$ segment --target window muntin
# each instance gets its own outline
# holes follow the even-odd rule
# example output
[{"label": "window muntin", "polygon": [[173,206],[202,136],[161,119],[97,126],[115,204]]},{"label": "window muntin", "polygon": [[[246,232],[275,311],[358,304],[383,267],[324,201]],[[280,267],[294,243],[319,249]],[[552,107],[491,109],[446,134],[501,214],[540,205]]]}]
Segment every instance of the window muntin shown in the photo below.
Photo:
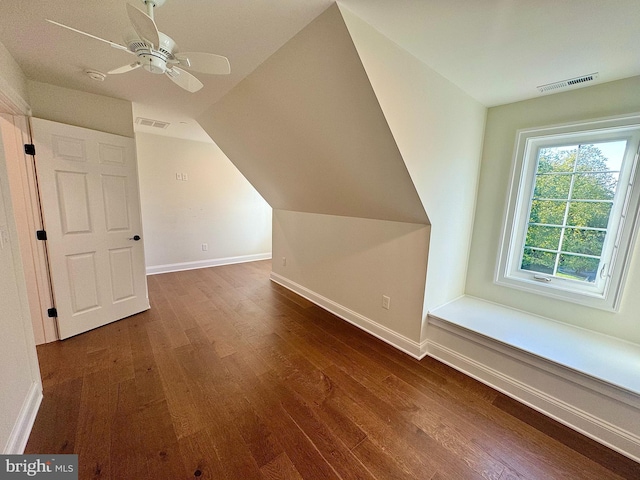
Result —
[{"label": "window muntin", "polygon": [[636,228],[640,190],[635,185],[637,154],[640,143],[640,116],[601,120],[577,124],[518,131],[511,188],[495,281],[500,284],[595,307],[610,310],[617,310]]},{"label": "window muntin", "polygon": [[612,236],[607,234],[612,208],[618,185],[618,181],[627,145],[626,139],[606,142],[541,148],[538,151],[533,193],[529,209],[527,229],[520,264],[521,269],[576,281],[584,281],[595,284],[600,267],[606,239]]}]

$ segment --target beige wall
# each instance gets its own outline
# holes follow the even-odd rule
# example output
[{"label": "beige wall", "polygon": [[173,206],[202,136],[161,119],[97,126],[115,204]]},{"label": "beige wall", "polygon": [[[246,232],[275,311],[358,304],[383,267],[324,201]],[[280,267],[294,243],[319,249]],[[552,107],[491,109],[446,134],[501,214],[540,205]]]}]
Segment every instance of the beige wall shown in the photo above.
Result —
[{"label": "beige wall", "polygon": [[33,116],[39,118],[128,137],[134,137],[133,125],[132,105],[129,101],[103,96],[29,80],[28,89]]},{"label": "beige wall", "polygon": [[619,313],[611,313],[528,293],[493,284],[503,219],[505,212],[516,133],[518,129],[591,119],[628,113],[640,113],[640,76],[498,107],[490,108],[488,112],[475,221],[466,290],[468,294],[540,315],[635,342],[640,343],[639,315],[640,307],[640,241],[636,244]]},{"label": "beige wall", "polygon": [[426,65],[398,46],[348,10],[340,7],[348,28],[406,166],[431,222],[431,232],[423,320],[428,310],[454,299],[464,293],[482,145],[486,108]]},{"label": "beige wall", "polygon": [[[215,144],[187,140],[142,133],[136,133],[136,139],[146,261],[148,269],[165,265],[271,253],[271,209],[262,198]],[[176,181],[176,173],[187,173],[187,181]],[[201,246],[207,242],[209,250],[203,252]]]},{"label": "beige wall", "polygon": [[197,120],[274,209],[428,224],[427,217],[337,6],[333,5],[295,36]]},{"label": "beige wall", "polygon": [[[420,340],[420,323],[429,239],[429,226],[408,223],[274,210],[273,231],[273,272],[286,278],[415,342]],[[382,309],[382,294],[391,297],[390,310]],[[286,257],[286,267],[282,263],[282,257]]]}]

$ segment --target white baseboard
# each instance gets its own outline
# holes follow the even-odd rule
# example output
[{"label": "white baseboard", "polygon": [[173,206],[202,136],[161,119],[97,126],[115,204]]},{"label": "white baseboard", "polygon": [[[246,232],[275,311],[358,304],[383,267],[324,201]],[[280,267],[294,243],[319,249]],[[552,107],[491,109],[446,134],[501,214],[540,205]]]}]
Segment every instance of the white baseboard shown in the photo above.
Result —
[{"label": "white baseboard", "polygon": [[150,275],[188,270],[212,267],[233,264],[250,262],[264,260],[272,259],[272,253],[268,253],[247,255],[214,259],[161,265],[149,266],[146,267],[146,274]]},{"label": "white baseboard", "polygon": [[270,276],[271,280],[301,296],[342,319],[363,330],[381,340],[417,359],[423,358],[427,353],[427,342],[418,343],[358,313],[304,287],[278,274],[272,272]]},{"label": "white baseboard", "polygon": [[33,382],[26,396],[19,414],[8,440],[5,446],[3,454],[22,454],[25,448],[39,409],[43,396],[40,382]]},{"label": "white baseboard", "polygon": [[457,330],[455,326],[430,318],[427,350],[430,356],[495,389],[618,452],[640,463],[640,400],[635,394],[621,391],[617,386],[609,385],[543,359],[507,348],[501,343],[461,328]]}]

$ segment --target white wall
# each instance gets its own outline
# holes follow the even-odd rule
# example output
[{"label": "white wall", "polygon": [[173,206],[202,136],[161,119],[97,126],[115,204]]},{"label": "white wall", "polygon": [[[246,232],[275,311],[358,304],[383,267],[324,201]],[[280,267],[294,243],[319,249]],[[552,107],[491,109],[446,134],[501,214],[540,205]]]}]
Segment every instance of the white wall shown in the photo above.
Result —
[{"label": "white wall", "polygon": [[[344,316],[345,309],[357,313],[360,326],[366,329],[374,328],[378,324],[417,344],[420,334],[420,321],[429,239],[429,226],[418,224],[274,210],[274,230],[273,273],[297,284],[334,303],[329,309]],[[391,300],[389,311],[382,308],[382,295],[390,296]],[[286,257],[286,267],[282,261],[282,257]]]},{"label": "white wall", "polygon": [[465,285],[483,136],[486,108],[426,65],[398,46],[341,5],[340,8],[378,100],[418,193],[431,222],[431,232],[423,320],[426,320],[426,312],[463,294]]},{"label": "white wall", "polygon": [[[258,193],[214,143],[206,143],[142,133],[137,133],[136,138],[143,225],[147,271],[151,273],[219,264],[229,261],[241,261],[269,257],[271,250],[271,209]],[[187,174],[188,181],[176,181],[176,173]],[[208,251],[202,251],[202,243],[208,243]]]},{"label": "white wall", "polygon": [[589,87],[489,109],[488,113],[475,222],[466,289],[467,294],[634,342],[640,343],[640,259],[640,242],[636,243],[619,313],[612,313],[540,296],[494,284],[494,276],[502,225],[506,206],[516,133],[518,129],[591,119],[628,113],[640,113],[640,76]]}]

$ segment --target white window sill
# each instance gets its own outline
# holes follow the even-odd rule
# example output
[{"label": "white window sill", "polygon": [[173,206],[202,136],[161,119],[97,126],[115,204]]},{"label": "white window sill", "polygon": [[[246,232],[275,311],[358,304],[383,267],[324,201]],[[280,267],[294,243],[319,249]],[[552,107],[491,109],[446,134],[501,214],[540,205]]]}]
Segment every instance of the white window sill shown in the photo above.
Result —
[{"label": "white window sill", "polygon": [[542,358],[630,392],[640,395],[640,345],[635,344],[549,319],[469,296],[463,296],[430,312],[429,316],[449,323]]}]

